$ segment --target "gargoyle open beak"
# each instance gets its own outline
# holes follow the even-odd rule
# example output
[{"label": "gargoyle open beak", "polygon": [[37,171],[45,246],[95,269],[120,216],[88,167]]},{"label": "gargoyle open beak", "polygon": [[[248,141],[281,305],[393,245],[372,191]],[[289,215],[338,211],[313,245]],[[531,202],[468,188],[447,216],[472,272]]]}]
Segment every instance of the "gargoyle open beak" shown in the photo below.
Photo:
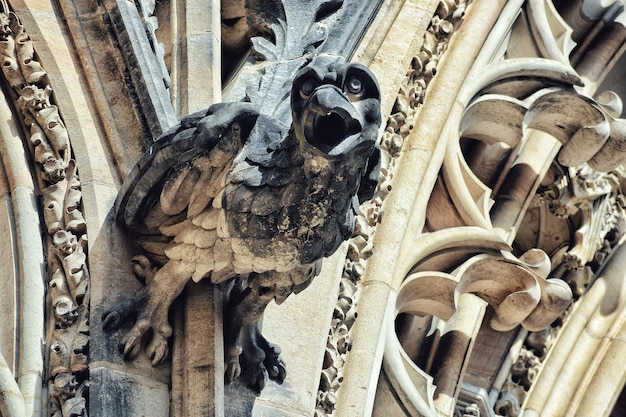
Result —
[{"label": "gargoyle open beak", "polygon": [[362,125],[359,119],[359,113],[337,88],[330,86],[323,86],[314,92],[307,104],[303,116],[303,124],[304,136],[309,143],[325,153],[331,155],[337,155],[357,145],[344,140],[362,132]]}]

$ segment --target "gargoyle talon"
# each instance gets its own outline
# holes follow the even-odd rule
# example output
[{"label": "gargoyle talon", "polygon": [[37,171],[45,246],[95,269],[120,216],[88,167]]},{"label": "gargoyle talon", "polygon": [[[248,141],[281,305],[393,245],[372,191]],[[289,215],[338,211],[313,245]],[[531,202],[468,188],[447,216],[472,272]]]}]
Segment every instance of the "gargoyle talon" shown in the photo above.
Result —
[{"label": "gargoyle talon", "polygon": [[258,368],[256,375],[252,379],[250,384],[252,389],[259,393],[263,390],[266,384],[269,375],[267,369],[261,364],[259,370]]},{"label": "gargoyle talon", "polygon": [[152,366],[155,366],[162,362],[168,355],[169,351],[169,347],[166,338],[158,334],[154,334],[146,350],[151,361]]},{"label": "gargoyle talon", "polygon": [[285,364],[281,361],[277,364],[273,366],[267,368],[268,370],[269,378],[279,384],[283,383],[286,377],[286,368]]},{"label": "gargoyle talon", "polygon": [[125,359],[134,359],[138,354],[140,350],[140,343],[136,337],[128,337],[125,342],[122,343],[123,349],[123,355]]},{"label": "gargoyle talon", "polygon": [[124,357],[128,359],[132,359],[136,357],[141,349],[141,341],[144,334],[150,327],[150,325],[148,321],[144,319],[140,319],[126,336],[122,343],[123,343],[124,347],[123,352]]},{"label": "gargoyle talon", "polygon": [[225,377],[225,381],[226,383],[230,383],[232,382],[240,376],[241,372],[241,368],[238,357],[236,359],[226,364]]},{"label": "gargoyle talon", "polygon": [[102,316],[103,328],[113,330],[119,328],[123,319],[119,312],[114,310],[111,310],[103,312]]},{"label": "gargoyle talon", "polygon": [[147,285],[153,280],[154,276],[158,270],[146,256],[142,255],[138,255],[131,258],[132,265],[132,269],[133,273],[137,279]]},{"label": "gargoyle talon", "polygon": [[279,384],[283,384],[282,383],[286,377],[286,366],[284,362],[280,356],[280,350],[277,345],[270,344],[270,346],[275,347],[279,353],[276,353],[276,350],[266,351],[267,356],[264,362],[265,367],[268,370],[269,378]]},{"label": "gargoyle talon", "polygon": [[114,307],[102,313],[101,317],[103,328],[110,330],[115,330],[121,327],[124,322],[128,317],[137,313],[144,304],[147,297],[146,292],[139,290],[134,296],[121,298],[114,305]]}]

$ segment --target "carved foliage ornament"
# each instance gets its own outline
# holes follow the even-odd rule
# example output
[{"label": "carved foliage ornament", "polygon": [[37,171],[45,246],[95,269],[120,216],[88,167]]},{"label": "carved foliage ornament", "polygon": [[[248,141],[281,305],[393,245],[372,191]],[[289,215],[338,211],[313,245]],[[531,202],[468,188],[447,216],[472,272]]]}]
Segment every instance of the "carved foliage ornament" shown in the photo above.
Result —
[{"label": "carved foliage ornament", "polygon": [[47,337],[49,371],[50,413],[54,417],[87,415],[85,397],[88,384],[87,354],[88,350],[89,276],[87,265],[87,246],[86,225],[82,213],[82,195],[77,169],[73,160],[69,137],[61,116],[52,99],[52,89],[46,72],[38,61],[33,44],[16,15],[10,11],[7,4],[3,1],[0,16],[0,54],[2,61],[2,72],[16,99],[16,106],[20,111],[28,140],[25,145],[32,153],[35,164],[36,177],[42,197],[43,213],[49,246],[48,253],[48,297],[51,310],[48,314],[52,321]]}]

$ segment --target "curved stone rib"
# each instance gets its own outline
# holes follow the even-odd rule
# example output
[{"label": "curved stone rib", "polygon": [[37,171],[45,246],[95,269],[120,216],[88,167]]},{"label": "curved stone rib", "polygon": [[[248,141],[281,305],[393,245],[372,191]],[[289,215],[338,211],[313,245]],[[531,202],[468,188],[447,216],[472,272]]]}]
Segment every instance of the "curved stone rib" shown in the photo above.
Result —
[{"label": "curved stone rib", "polygon": [[[472,88],[467,88],[463,91],[463,95],[458,98],[464,102],[469,102],[471,98],[477,95],[479,91],[483,90],[487,93],[508,95],[520,98],[543,88],[555,85],[572,85],[581,86],[582,82],[577,73],[569,66],[556,61],[543,58],[514,58],[492,63],[481,72],[472,83]],[[518,82],[520,78],[528,80],[535,80],[540,83],[530,91],[528,89],[532,84],[523,85]]]},{"label": "curved stone rib", "polygon": [[520,324],[529,330],[534,331],[542,330],[559,317],[572,301],[572,293],[566,283],[559,279],[546,279],[550,263],[548,256],[540,249],[532,249],[518,259],[512,255],[504,253],[500,256],[478,255],[466,262],[459,270],[459,285],[456,289],[456,298],[465,293],[473,293],[488,302],[494,309],[496,314],[490,323],[493,329],[500,331],[508,331]]},{"label": "curved stone rib", "polygon": [[[566,65],[570,64],[568,56],[575,45],[571,39],[572,29],[568,26],[554,9],[552,2],[541,0],[529,0],[527,7],[527,11],[529,19],[529,25],[537,46],[541,53],[547,58],[558,61]],[[561,32],[560,36],[555,36],[554,29],[550,22],[560,25]],[[557,38],[565,40],[563,45],[558,45]],[[548,17],[548,10],[550,14]]]},{"label": "curved stone rib", "polygon": [[435,388],[433,384],[433,378],[414,364],[408,357],[401,346],[395,333],[393,323],[388,323],[385,327],[387,331],[384,354],[383,366],[396,395],[411,415],[427,417],[437,417],[433,400]]}]

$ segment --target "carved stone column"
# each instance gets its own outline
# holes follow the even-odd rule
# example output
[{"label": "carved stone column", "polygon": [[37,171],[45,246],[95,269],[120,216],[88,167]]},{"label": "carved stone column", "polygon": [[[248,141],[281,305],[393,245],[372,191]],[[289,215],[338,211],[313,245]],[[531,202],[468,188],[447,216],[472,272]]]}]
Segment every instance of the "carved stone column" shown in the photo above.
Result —
[{"label": "carved stone column", "polygon": [[0,126],[2,174],[2,229],[5,237],[2,248],[3,279],[2,284],[4,295],[2,306],[3,320],[0,332],[2,361],[0,382],[1,392],[0,410],[3,416],[38,416],[47,400],[42,397],[44,358],[41,348],[44,338],[44,316],[43,303],[45,292],[43,269],[44,261],[44,249],[41,242],[39,216],[36,203],[34,182],[21,138],[17,135],[19,119],[14,116],[7,102],[3,99],[0,105],[0,115],[9,122]]}]

